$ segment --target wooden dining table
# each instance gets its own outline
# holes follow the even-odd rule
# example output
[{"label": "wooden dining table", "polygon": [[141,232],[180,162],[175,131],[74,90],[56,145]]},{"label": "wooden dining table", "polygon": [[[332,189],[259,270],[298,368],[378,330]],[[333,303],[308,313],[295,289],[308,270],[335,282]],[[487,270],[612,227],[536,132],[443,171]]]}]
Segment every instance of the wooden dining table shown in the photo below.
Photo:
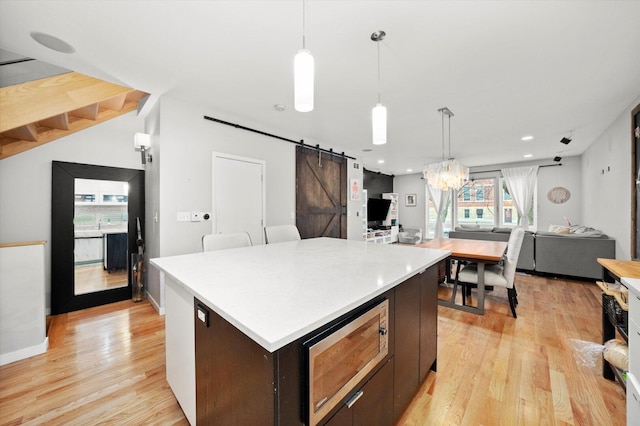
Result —
[{"label": "wooden dining table", "polygon": [[477,264],[478,277],[477,290],[477,307],[468,305],[455,303],[455,291],[451,300],[438,299],[438,303],[441,305],[481,315],[484,315],[484,298],[485,294],[484,281],[484,275],[485,265],[490,264],[497,264],[503,257],[509,243],[502,241],[492,241],[452,238],[440,238],[427,241],[416,246],[417,247],[438,249],[452,252],[447,260],[447,267],[446,280],[450,282],[450,260],[455,259],[461,261],[469,261]]}]

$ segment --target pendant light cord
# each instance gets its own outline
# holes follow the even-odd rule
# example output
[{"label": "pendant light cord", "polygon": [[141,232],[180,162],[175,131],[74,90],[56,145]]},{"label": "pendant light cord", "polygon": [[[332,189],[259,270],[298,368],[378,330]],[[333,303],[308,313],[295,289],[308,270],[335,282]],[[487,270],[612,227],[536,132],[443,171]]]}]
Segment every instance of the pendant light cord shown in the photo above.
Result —
[{"label": "pendant light cord", "polygon": [[380,43],[379,41],[375,44],[377,44],[377,54],[378,62],[377,60],[378,76],[378,103],[381,103],[380,88],[380,53],[379,46],[380,48]]},{"label": "pendant light cord", "polygon": [[444,132],[444,110],[440,109],[441,115],[441,121],[442,141],[442,161],[446,160],[445,159],[445,151]]},{"label": "pendant light cord", "polygon": [[302,3],[302,16],[303,31],[302,33],[303,49],[306,49],[306,42],[305,38],[306,30],[306,15],[305,0],[303,0]]},{"label": "pendant light cord", "polygon": [[449,159],[453,158],[451,156],[451,115],[448,115],[448,140],[449,150],[448,155],[449,153]]}]

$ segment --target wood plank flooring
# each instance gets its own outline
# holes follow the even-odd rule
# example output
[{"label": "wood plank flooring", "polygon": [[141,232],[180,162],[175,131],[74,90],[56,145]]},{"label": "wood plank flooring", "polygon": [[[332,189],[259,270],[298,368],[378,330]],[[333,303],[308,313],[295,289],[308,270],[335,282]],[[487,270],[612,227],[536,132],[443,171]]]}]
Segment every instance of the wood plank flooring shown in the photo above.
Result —
[{"label": "wood plank flooring", "polygon": [[75,294],[77,295],[114,288],[124,287],[128,285],[128,270],[114,270],[110,272],[106,271],[101,263],[89,265],[76,266],[74,272]]},{"label": "wood plank flooring", "polygon": [[601,341],[601,298],[599,289],[594,283],[518,275],[516,281],[519,302],[516,320],[511,316],[506,291],[500,288],[486,294],[485,304],[486,314],[481,316],[439,306],[438,343],[438,372],[429,376],[400,420],[402,425],[622,425],[626,424],[626,403],[624,391],[619,385],[603,378],[601,374],[602,363],[597,344]]},{"label": "wood plank flooring", "polygon": [[[601,341],[600,292],[593,283],[517,275],[516,279],[519,296],[518,319],[511,318],[505,291],[501,288],[487,294],[484,317],[439,306],[438,347],[438,372],[429,376],[400,420],[405,425],[625,425],[625,394],[617,384],[602,378],[600,356],[584,356],[583,349]],[[49,329],[50,348],[48,353],[0,367],[0,425],[60,425],[167,425],[187,423],[165,379],[164,319],[146,302],[136,304],[126,301],[51,317]]]},{"label": "wood plank flooring", "polygon": [[47,353],[0,367],[0,425],[84,425],[111,424],[115,425],[188,424],[165,378],[164,317],[158,315],[148,302],[135,304],[130,300],[52,317],[49,326],[49,349]]}]

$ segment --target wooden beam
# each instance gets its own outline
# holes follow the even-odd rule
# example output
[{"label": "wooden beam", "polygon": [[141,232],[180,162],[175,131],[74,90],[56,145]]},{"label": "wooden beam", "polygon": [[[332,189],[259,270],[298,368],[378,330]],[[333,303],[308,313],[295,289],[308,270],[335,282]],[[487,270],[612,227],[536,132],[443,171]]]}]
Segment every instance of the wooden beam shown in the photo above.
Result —
[{"label": "wooden beam", "polygon": [[71,72],[12,86],[0,88],[0,133],[61,114],[114,98],[122,94],[126,95],[136,90],[74,72]]},{"label": "wooden beam", "polygon": [[127,97],[127,94],[122,94],[117,96],[116,96],[101,102],[100,103],[100,108],[108,109],[113,110],[119,111],[123,107]]},{"label": "wooden beam", "polygon": [[29,149],[37,147],[68,135],[85,129],[117,117],[137,110],[138,101],[149,94],[139,91],[133,91],[127,95],[125,103],[120,111],[104,109],[99,111],[95,121],[93,120],[82,118],[72,116],[68,118],[68,130],[64,130],[48,127],[37,127],[37,142],[16,139],[7,137],[4,133],[0,133],[0,160],[13,156]]},{"label": "wooden beam", "polygon": [[89,105],[70,111],[69,114],[71,116],[88,119],[95,121],[98,116],[99,106],[98,102],[93,104]]},{"label": "wooden beam", "polygon": [[69,126],[69,120],[68,115],[65,111],[65,113],[56,115],[57,116],[50,117],[46,119],[38,121],[38,127],[44,127],[51,128],[61,130],[68,130]]},{"label": "wooden beam", "polygon": [[37,125],[32,123],[22,126],[3,132],[2,135],[8,138],[30,142],[37,142]]}]

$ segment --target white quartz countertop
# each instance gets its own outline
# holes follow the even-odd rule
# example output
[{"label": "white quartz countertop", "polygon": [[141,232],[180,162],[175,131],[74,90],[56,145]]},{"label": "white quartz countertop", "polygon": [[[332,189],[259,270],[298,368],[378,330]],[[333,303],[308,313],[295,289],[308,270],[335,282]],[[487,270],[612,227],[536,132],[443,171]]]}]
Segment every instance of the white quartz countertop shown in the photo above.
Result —
[{"label": "white quartz countertop", "polygon": [[451,252],[410,246],[378,244],[330,238],[316,238],[298,241],[151,259],[151,263],[171,277],[209,307],[263,347],[272,352],[363,304],[448,256]]},{"label": "white quartz countertop", "polygon": [[621,280],[624,285],[630,290],[635,292],[638,295],[640,295],[640,279],[636,278],[634,278],[622,277]]}]

